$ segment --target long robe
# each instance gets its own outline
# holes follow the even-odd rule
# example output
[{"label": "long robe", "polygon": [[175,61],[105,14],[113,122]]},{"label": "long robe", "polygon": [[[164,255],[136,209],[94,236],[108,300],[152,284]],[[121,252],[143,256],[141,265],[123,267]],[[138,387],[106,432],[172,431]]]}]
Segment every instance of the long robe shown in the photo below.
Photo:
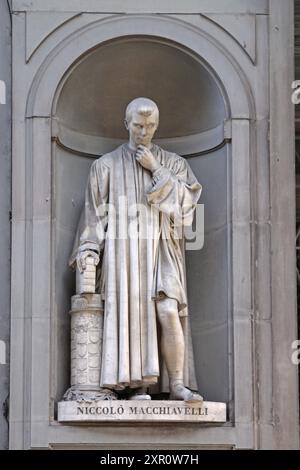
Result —
[{"label": "long robe", "polygon": [[136,160],[134,151],[125,143],[112,152],[101,157],[92,164],[85,195],[85,203],[69,265],[74,265],[78,252],[90,249],[100,254],[99,275],[99,291],[104,302],[104,319],[101,374],[100,386],[117,389],[157,384],[156,391],[168,391],[167,373],[161,357],[159,343],[159,328],[156,311],[156,301],[168,297],[176,300],[185,338],[185,355],[184,378],[185,385],[197,390],[187,306],[184,254],[184,239],[181,232],[184,226],[192,224],[195,206],[201,194],[201,187],[186,160],[155,145],[150,149],[162,167],[153,173],[145,169]]}]

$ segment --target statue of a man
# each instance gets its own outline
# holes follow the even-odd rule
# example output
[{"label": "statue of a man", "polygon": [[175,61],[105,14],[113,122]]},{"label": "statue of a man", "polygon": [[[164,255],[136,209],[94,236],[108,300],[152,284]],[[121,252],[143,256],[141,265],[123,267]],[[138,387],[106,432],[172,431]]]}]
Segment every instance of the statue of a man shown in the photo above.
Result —
[{"label": "statue of a man", "polygon": [[[177,235],[184,226],[192,224],[194,210],[201,193],[201,187],[185,159],[152,143],[152,139],[159,123],[159,109],[151,99],[138,98],[129,103],[126,110],[125,126],[129,133],[129,142],[96,160],[91,167],[85,198],[84,212],[79,225],[70,264],[76,264],[81,272],[85,270],[87,257],[93,257],[98,265],[98,288],[104,303],[104,319],[100,386],[114,390],[132,389],[130,399],[151,399],[149,392],[170,392],[170,400],[203,400],[197,392],[190,332],[189,328],[185,279],[184,240]],[[128,229],[135,222],[131,207],[138,207],[143,216],[138,218],[139,237],[131,236]],[[123,209],[125,199],[128,209]],[[115,210],[106,209],[107,204]]]}]

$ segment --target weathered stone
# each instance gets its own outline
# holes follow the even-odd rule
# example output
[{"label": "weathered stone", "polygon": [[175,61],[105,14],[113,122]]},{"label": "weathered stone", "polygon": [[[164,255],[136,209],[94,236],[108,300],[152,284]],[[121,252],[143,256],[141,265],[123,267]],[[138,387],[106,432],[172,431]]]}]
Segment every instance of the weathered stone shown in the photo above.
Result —
[{"label": "weathered stone", "polygon": [[116,423],[121,422],[149,422],[172,423],[226,423],[226,403],[204,402],[200,406],[197,403],[191,404],[181,401],[138,400],[126,401],[109,401],[105,402],[96,400],[90,402],[74,401],[60,402],[58,405],[58,421],[62,423],[91,423],[112,422]]}]

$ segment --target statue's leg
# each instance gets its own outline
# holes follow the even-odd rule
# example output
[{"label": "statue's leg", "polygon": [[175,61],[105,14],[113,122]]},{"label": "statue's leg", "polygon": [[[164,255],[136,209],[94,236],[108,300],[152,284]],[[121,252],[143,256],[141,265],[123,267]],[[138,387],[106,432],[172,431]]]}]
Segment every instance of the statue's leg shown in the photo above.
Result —
[{"label": "statue's leg", "polygon": [[202,397],[185,387],[183,379],[184,358],[185,348],[184,337],[178,311],[177,301],[166,297],[164,299],[157,301],[157,312],[162,331],[161,340],[161,348],[164,361],[165,361],[169,377],[170,389],[170,399],[179,400],[201,401]]},{"label": "statue's leg", "polygon": [[157,302],[157,312],[161,328],[161,349],[167,368],[170,380],[171,381],[179,381],[183,382],[184,351],[184,338],[178,312],[177,301],[169,298],[165,298]]}]

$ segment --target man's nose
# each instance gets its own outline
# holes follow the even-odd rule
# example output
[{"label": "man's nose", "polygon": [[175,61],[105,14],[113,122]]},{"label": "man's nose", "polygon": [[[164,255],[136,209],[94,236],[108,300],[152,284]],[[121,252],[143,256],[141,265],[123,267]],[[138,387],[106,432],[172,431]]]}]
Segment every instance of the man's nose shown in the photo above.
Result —
[{"label": "man's nose", "polygon": [[142,135],[145,136],[147,131],[146,128],[142,128]]}]

